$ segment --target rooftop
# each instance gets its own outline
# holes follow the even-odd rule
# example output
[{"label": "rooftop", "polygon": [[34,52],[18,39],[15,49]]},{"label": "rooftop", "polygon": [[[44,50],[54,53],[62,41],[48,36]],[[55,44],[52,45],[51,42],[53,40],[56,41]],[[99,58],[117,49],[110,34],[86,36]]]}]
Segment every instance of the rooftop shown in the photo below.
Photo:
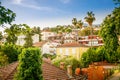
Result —
[{"label": "rooftop", "polygon": [[[43,61],[42,69],[43,71],[43,78],[46,80],[59,80],[57,79],[64,80],[62,79],[67,80],[69,78],[66,71],[59,68],[46,61]],[[0,80],[13,80],[14,75],[17,70],[16,69],[18,65],[18,62],[14,62],[14,63],[8,65],[4,67],[0,68]]]},{"label": "rooftop", "polygon": [[42,42],[37,42],[32,45],[36,47],[41,47],[47,42],[45,41],[40,41]]},{"label": "rooftop", "polygon": [[85,45],[80,44],[77,42],[73,42],[71,43],[65,43],[59,46],[58,45],[58,49],[60,47],[78,47],[83,46]]}]

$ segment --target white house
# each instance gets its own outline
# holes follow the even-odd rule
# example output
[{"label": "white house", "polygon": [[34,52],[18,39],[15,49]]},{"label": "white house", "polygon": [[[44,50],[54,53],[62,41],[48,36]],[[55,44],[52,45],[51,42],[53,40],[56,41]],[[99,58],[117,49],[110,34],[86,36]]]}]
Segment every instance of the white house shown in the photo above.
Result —
[{"label": "white house", "polygon": [[[25,35],[20,35],[19,34],[18,39],[16,43],[18,45],[19,45],[23,46],[25,42],[24,38],[25,40]],[[33,42],[33,43],[38,42],[39,42],[39,36],[40,35],[36,34],[32,36]]]},{"label": "white house", "polygon": [[56,48],[59,44],[60,46],[60,43],[54,42],[46,42],[41,48],[42,54],[56,54]]},{"label": "white house", "polygon": [[92,46],[90,45],[95,46],[102,46],[103,45],[103,41],[102,38],[98,37],[100,36],[94,35],[92,37],[90,36],[81,36],[78,38],[78,42],[81,44],[88,46]]},{"label": "white house", "polygon": [[76,38],[77,37],[73,34],[69,33],[67,34],[65,34],[64,37],[64,43],[71,43],[75,42]]},{"label": "white house", "polygon": [[41,39],[44,40],[48,40],[49,37],[54,36],[57,34],[54,32],[49,31],[45,30],[41,32],[42,36]]}]

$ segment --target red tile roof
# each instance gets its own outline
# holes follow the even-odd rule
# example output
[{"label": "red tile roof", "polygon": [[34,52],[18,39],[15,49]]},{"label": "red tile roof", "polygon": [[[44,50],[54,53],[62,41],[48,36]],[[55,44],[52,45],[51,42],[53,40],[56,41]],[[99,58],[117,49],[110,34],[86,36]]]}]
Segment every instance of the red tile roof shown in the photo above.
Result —
[{"label": "red tile roof", "polygon": [[[59,80],[57,79],[62,80],[67,80],[69,78],[65,70],[63,70],[51,64],[46,61],[43,61],[42,69],[43,71],[43,76],[44,80]],[[18,62],[14,62],[16,63],[13,63],[5,67],[1,68],[0,69],[0,80],[13,80],[14,75],[16,71],[16,67],[18,66]]]},{"label": "red tile roof", "polygon": [[59,46],[58,45],[58,49],[60,47],[77,47],[84,46],[76,42],[71,42],[73,43],[66,43]]},{"label": "red tile roof", "polygon": [[43,41],[41,42],[37,42],[33,44],[33,46],[38,47],[42,47],[46,42],[47,41]]},{"label": "red tile roof", "polygon": [[45,80],[64,80],[62,79],[67,80],[69,78],[66,72],[66,71],[63,70],[49,63],[44,61],[43,65],[42,66],[43,72],[43,76]]}]

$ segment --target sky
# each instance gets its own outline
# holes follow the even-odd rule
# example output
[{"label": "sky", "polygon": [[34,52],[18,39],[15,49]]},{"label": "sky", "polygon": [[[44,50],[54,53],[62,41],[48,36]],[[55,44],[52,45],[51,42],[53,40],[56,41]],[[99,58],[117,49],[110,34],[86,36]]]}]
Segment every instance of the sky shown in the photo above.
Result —
[{"label": "sky", "polygon": [[103,19],[109,14],[112,12],[115,6],[113,2],[113,0],[0,0],[2,2],[2,6],[6,6],[5,7],[10,9],[14,12],[16,13],[16,17],[14,22],[11,23],[15,24],[23,24],[23,23],[27,24],[32,27],[34,26],[38,26],[42,28],[47,27],[53,27],[59,25],[70,25],[72,24],[72,20],[74,17],[78,19],[76,20],[81,20],[85,23],[84,17],[87,16],[87,12],[89,11],[93,11],[94,15],[95,13],[96,21],[92,24],[98,24],[102,23]]}]

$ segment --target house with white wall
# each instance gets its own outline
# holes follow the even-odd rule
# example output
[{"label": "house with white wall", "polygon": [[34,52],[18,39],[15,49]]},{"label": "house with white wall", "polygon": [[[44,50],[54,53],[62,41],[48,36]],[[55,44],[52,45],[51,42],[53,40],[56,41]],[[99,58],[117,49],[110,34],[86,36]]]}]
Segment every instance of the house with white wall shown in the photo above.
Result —
[{"label": "house with white wall", "polygon": [[76,42],[76,36],[74,34],[70,33],[66,33],[65,35],[64,33],[64,43],[71,43]]},{"label": "house with white wall", "polygon": [[57,33],[46,30],[43,30],[41,33],[42,36],[41,37],[42,40],[48,40],[49,37],[57,35],[55,34]]},{"label": "house with white wall", "polygon": [[[19,34],[18,39],[16,43],[16,45],[21,45],[22,47],[25,43],[25,39],[24,41],[25,38],[25,35],[20,35]],[[39,36],[40,35],[36,34],[32,36],[33,42],[33,43],[38,42],[39,42]]]},{"label": "house with white wall", "polygon": [[56,47],[61,44],[57,42],[48,42],[44,44],[41,49],[43,55],[44,54],[52,54],[50,55],[56,54]]}]

